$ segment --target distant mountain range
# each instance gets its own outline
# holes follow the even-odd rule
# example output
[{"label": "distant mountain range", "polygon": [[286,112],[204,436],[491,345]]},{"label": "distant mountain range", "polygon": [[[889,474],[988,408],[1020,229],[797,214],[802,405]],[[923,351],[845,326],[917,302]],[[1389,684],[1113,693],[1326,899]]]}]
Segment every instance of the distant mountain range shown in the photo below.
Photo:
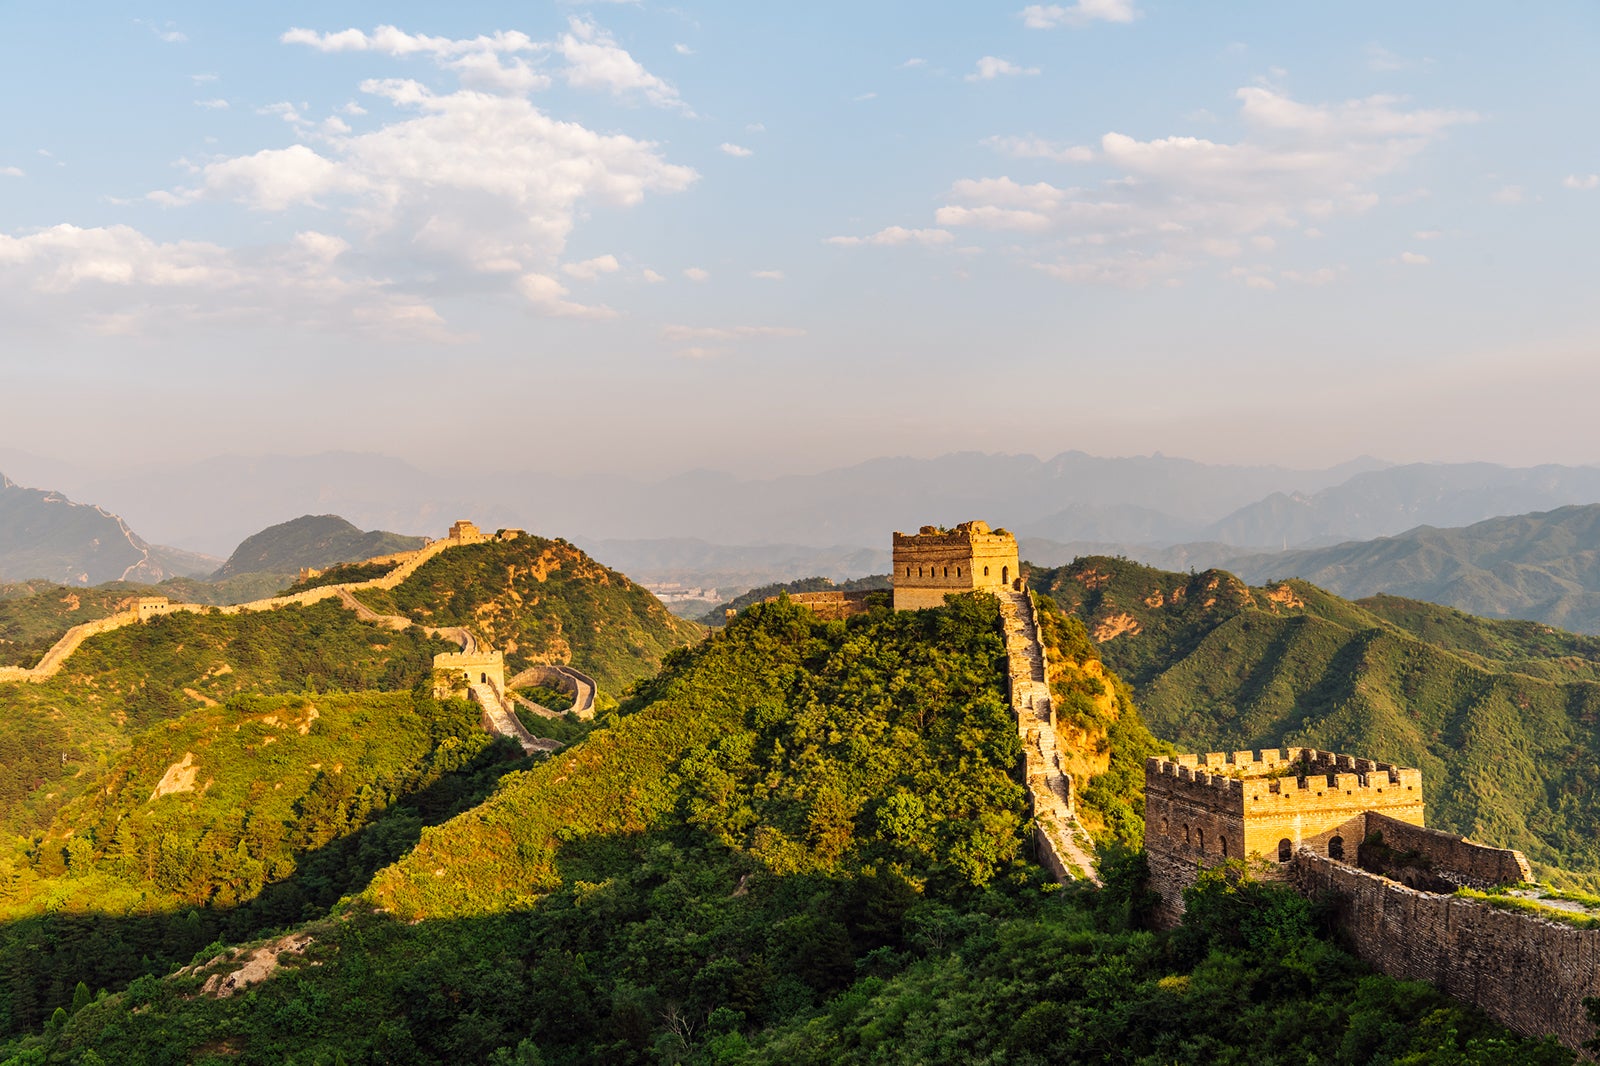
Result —
[{"label": "distant mountain range", "polygon": [[69,585],[93,585],[116,580],[156,582],[168,577],[207,573],[217,564],[215,559],[190,552],[152,545],[135,534],[118,516],[95,506],[73,502],[61,493],[21,487],[0,474],[0,582],[42,578]]},{"label": "distant mountain range", "polygon": [[381,531],[365,532],[337,515],[305,515],[268,528],[245,539],[212,577],[219,580],[250,573],[296,574],[301,567],[323,567],[421,548],[425,539]]}]

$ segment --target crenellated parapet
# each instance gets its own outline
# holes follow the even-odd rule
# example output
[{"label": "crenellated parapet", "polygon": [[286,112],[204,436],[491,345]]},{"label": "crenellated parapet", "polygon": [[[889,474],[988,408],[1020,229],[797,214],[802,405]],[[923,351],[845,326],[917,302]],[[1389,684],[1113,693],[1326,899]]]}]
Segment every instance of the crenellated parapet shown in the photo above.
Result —
[{"label": "crenellated parapet", "polygon": [[1179,755],[1174,759],[1150,757],[1146,766],[1147,782],[1159,779],[1167,790],[1192,796],[1201,803],[1211,800],[1239,808],[1264,803],[1275,809],[1322,809],[1334,806],[1350,806],[1365,810],[1421,801],[1421,770],[1318,749],[1294,748]]}]

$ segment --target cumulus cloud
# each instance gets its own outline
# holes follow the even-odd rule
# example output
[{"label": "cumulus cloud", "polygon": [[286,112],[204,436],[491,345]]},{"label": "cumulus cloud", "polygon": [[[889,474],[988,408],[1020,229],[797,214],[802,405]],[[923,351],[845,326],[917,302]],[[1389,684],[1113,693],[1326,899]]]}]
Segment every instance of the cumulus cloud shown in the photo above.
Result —
[{"label": "cumulus cloud", "polygon": [[978,60],[974,71],[966,76],[965,80],[970,82],[992,80],[1002,77],[1039,75],[1040,71],[1038,67],[1023,67],[1002,58],[985,55]]},{"label": "cumulus cloud", "polygon": [[1130,23],[1142,14],[1134,7],[1133,0],[1080,0],[1070,5],[1028,5],[1019,13],[1026,27],[1036,29],[1051,29],[1063,26],[1083,26],[1099,21],[1114,23]]},{"label": "cumulus cloud", "polygon": [[726,154],[738,158],[744,158],[753,156],[754,150],[732,143],[725,142],[720,145],[720,150]]},{"label": "cumulus cloud", "polygon": [[529,273],[518,279],[518,289],[534,310],[547,316],[595,319],[615,318],[617,313],[609,308],[581,304],[566,299],[569,290],[555,278],[545,274]]},{"label": "cumulus cloud", "polygon": [[683,274],[688,280],[695,282],[703,282],[711,277],[709,271],[698,267],[691,267],[684,269]]},{"label": "cumulus cloud", "polygon": [[13,166],[4,166],[0,168],[0,176],[20,178],[25,176],[25,171],[19,167]]},{"label": "cumulus cloud", "polygon": [[569,276],[582,281],[595,281],[603,274],[616,273],[621,267],[615,255],[607,254],[586,260],[562,265],[562,271]]},{"label": "cumulus cloud", "polygon": [[667,281],[666,277],[653,269],[647,268],[642,271],[641,276],[648,284],[658,284]]},{"label": "cumulus cloud", "polygon": [[912,229],[899,226],[890,226],[866,236],[834,236],[825,239],[824,243],[842,246],[858,246],[862,245],[887,246],[914,244],[929,246],[948,244],[954,239],[953,234],[945,230],[932,228]]},{"label": "cumulus cloud", "polygon": [[1564,178],[1562,184],[1566,189],[1587,191],[1600,188],[1600,174],[1591,173],[1587,175],[1569,175]]},{"label": "cumulus cloud", "polygon": [[639,95],[655,106],[690,111],[675,88],[643,67],[606,32],[590,21],[574,17],[569,22],[569,31],[559,39],[556,48],[568,63],[563,77],[573,87],[605,89],[615,96]]},{"label": "cumulus cloud", "polygon": [[355,28],[325,34],[302,28],[292,28],[279,37],[283,43],[301,45],[327,53],[371,52],[393,57],[427,57],[442,67],[459,73],[465,85],[488,90],[522,93],[549,86],[551,77],[536,70],[528,59],[546,54],[551,48],[516,30],[460,39],[408,33],[390,25],[381,25],[369,34]]},{"label": "cumulus cloud", "polygon": [[1337,218],[1366,212],[1379,202],[1382,179],[1397,173],[1456,126],[1478,120],[1470,111],[1416,107],[1395,96],[1380,95],[1328,104],[1308,103],[1258,84],[1237,90],[1236,98],[1245,134],[1232,142],[1185,135],[1142,139],[1111,130],[1094,145],[1062,145],[1037,137],[994,137],[985,143],[1007,156],[1059,163],[1087,173],[1083,182],[1020,182],[1006,175],[955,181],[932,219],[945,232],[964,229],[1005,235],[1023,255],[1034,240],[1052,256],[1035,262],[1039,269],[1068,281],[1139,285],[1172,279],[1219,257],[1238,256],[1246,244],[1258,252],[1276,253],[1285,234],[1317,235]]}]

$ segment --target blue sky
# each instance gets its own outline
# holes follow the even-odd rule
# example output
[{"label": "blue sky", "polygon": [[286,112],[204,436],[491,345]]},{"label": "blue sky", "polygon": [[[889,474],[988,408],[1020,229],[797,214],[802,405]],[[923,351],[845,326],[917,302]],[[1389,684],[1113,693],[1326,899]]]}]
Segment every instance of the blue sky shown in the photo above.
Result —
[{"label": "blue sky", "polygon": [[359,448],[440,464],[439,441],[470,436],[497,465],[666,472],[700,466],[754,473],[800,471],[882,454],[1085,451],[1324,466],[1364,452],[1395,459],[1600,462],[1591,398],[1600,393],[1596,320],[1600,8],[1590,3],[1180,4],[1088,0],[1059,4],[555,4],[7,5],[0,88],[12,103],[0,128],[0,389],[9,401],[0,446],[101,465],[213,454]]}]

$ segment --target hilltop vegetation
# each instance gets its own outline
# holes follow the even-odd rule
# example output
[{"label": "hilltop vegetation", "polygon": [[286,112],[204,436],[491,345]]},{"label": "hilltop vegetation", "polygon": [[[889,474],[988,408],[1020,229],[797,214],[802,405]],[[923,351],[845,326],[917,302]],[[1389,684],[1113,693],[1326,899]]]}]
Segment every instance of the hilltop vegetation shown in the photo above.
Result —
[{"label": "hilltop vegetation", "polygon": [[791,604],[758,605],[705,644],[679,653],[601,731],[544,764],[508,777],[485,806],[424,833],[418,848],[326,919],[302,926],[276,977],[229,999],[205,992],[206,983],[238,966],[214,944],[181,976],[144,978],[100,1001],[87,988],[38,1035],[13,1046],[17,1061],[164,1061],[560,1064],[807,1062],[1005,1063],[1170,1061],[1568,1063],[1568,1053],[1519,1041],[1428,989],[1371,976],[1319,937],[1310,905],[1279,890],[1239,888],[1218,876],[1193,896],[1194,927],[1174,938],[1131,929],[1141,909],[1137,861],[1110,864],[1106,893],[1049,892],[1029,862],[1023,790],[1010,777],[1020,750],[1004,694],[1004,653],[994,601],[968,596],[939,611],[873,614],[830,624]]},{"label": "hilltop vegetation", "polygon": [[570,664],[594,677],[599,686],[598,702],[613,701],[634,683],[652,675],[668,652],[698,640],[704,631],[699,626],[671,615],[648,591],[617,572],[600,565],[566,541],[523,536],[511,541],[496,541],[447,550],[431,559],[394,591],[364,590],[357,596],[370,607],[383,613],[404,615],[426,625],[467,627],[489,646],[505,652],[508,676],[527,666],[542,663]]},{"label": "hilltop vegetation", "polygon": [[1423,769],[1429,823],[1488,843],[1519,848],[1535,862],[1572,871],[1591,885],[1600,874],[1600,683],[1594,640],[1533,625],[1472,619],[1446,608],[1388,597],[1353,604],[1298,580],[1254,589],[1222,570],[1180,575],[1101,556],[1032,574],[1030,580],[1084,620],[1109,665],[1132,684],[1151,729],[1186,750],[1207,751],[1302,745],[1366,754]]},{"label": "hilltop vegetation", "polygon": [[303,567],[320,568],[418,549],[424,545],[424,538],[379,531],[364,532],[338,515],[307,515],[266,528],[242,541],[226,562],[211,576],[214,581],[249,573],[296,574]]}]

